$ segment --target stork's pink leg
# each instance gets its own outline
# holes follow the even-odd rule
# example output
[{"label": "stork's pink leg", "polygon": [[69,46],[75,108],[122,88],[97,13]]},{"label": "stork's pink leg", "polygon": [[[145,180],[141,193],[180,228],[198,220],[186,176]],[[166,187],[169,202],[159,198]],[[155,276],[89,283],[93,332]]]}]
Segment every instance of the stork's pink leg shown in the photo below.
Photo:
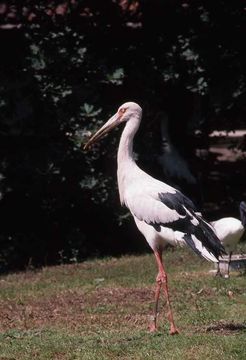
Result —
[{"label": "stork's pink leg", "polygon": [[151,329],[152,331],[156,330],[156,319],[157,315],[158,303],[161,286],[163,285],[164,295],[166,299],[167,303],[168,310],[167,317],[170,323],[170,333],[171,335],[179,333],[179,332],[174,323],[173,315],[169,296],[167,277],[163,263],[162,256],[162,252],[160,251],[155,251],[154,254],[155,255],[158,267],[158,274],[156,279],[157,285],[155,297],[155,302],[154,319],[154,323]]},{"label": "stork's pink leg", "polygon": [[153,321],[150,326],[149,328],[151,333],[157,330],[157,319],[158,307],[160,292],[162,284],[161,283],[157,281],[156,283],[155,300],[154,313],[153,317]]}]

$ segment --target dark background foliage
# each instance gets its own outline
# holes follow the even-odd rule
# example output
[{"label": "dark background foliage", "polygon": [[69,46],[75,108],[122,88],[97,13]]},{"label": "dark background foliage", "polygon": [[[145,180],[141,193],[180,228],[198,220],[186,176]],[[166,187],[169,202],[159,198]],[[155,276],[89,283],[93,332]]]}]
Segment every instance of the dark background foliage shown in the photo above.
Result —
[{"label": "dark background foliage", "polygon": [[[238,216],[237,209],[238,203],[245,195],[245,159],[231,163],[218,161],[209,151],[209,134],[214,130],[245,129],[245,60],[246,10],[244,1],[185,1],[139,0],[41,1],[0,1],[0,39],[1,46],[0,69],[0,185],[1,249],[0,262],[2,270],[62,262],[77,261],[90,256],[145,250],[145,246],[126,210],[119,207],[116,179],[116,154],[119,132],[114,133],[87,153],[81,151],[81,145],[124,101],[138,101],[144,110],[144,119],[135,143],[139,164],[148,172],[179,187],[203,208],[209,218],[230,214]],[[186,184],[179,179],[168,178],[163,172],[158,159],[161,151],[160,113],[168,116],[170,137],[173,145],[185,159],[197,181],[195,186]]]}]

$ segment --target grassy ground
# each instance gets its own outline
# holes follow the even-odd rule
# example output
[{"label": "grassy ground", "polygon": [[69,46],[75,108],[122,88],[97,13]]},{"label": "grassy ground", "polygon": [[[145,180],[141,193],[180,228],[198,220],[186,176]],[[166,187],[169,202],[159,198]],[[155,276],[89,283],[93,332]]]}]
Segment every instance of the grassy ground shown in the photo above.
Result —
[{"label": "grassy ground", "polygon": [[44,268],[38,271],[30,271],[0,277],[0,360],[7,359],[70,359],[166,359],[170,360],[203,359],[246,359],[246,277],[234,272],[228,280],[213,277],[209,270],[212,265],[191,254],[186,248],[165,253],[166,266],[169,274],[169,282],[176,322],[182,334],[174,336],[168,335],[168,325],[164,315],[164,301],[160,302],[159,331],[153,334],[148,333],[148,326],[153,307],[154,281],[156,270],[155,263],[152,255],[134,256],[91,261],[78,264]]}]

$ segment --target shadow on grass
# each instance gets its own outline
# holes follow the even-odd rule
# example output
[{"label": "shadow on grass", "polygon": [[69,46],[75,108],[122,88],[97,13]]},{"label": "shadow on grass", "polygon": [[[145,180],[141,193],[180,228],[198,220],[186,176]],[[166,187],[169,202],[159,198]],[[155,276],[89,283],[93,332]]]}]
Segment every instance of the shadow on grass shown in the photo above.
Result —
[{"label": "shadow on grass", "polygon": [[220,335],[229,335],[233,333],[246,332],[246,323],[240,323],[228,322],[220,321],[216,323],[206,326],[206,328],[204,329],[206,333],[217,333]]}]

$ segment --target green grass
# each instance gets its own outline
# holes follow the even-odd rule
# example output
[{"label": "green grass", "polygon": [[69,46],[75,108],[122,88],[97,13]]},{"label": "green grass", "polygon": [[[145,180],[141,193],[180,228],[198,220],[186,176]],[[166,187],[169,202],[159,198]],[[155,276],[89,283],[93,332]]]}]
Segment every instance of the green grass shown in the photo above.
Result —
[{"label": "green grass", "polygon": [[210,271],[211,265],[195,256],[186,249],[179,249],[174,251],[167,251],[164,257],[169,276],[169,284],[175,319],[181,333],[173,337],[168,334],[169,327],[165,317],[164,300],[160,302],[159,331],[153,334],[148,332],[148,326],[153,307],[154,281],[156,274],[156,265],[152,255],[136,256],[128,256],[89,261],[79,264],[43,268],[39,270],[7,275],[0,278],[0,359],[50,359],[159,359],[178,360],[195,359],[246,359],[246,315],[246,295],[245,276],[233,272],[230,279],[214,278]]}]

